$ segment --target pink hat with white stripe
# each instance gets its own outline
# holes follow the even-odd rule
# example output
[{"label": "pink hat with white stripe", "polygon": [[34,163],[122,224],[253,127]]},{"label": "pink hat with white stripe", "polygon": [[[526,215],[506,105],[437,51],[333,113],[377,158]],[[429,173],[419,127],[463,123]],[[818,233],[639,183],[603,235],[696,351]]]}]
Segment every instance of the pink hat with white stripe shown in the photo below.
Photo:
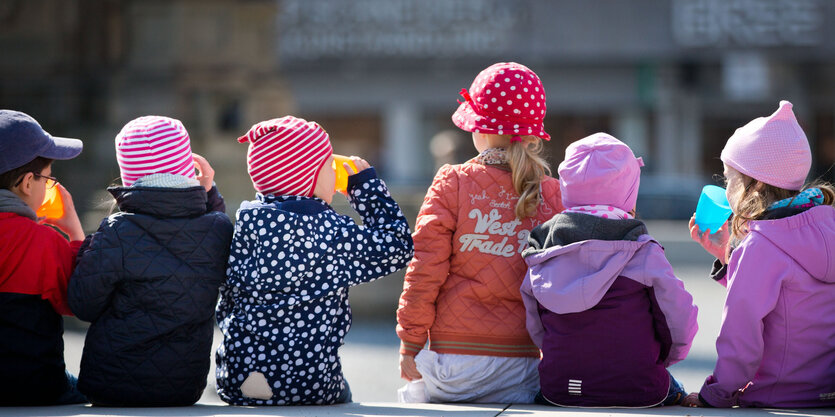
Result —
[{"label": "pink hat with white stripe", "polygon": [[144,116],[133,120],[126,124],[115,139],[116,154],[121,173],[123,185],[129,187],[139,178],[150,174],[165,173],[179,175],[194,179],[196,178],[189,136],[185,128],[179,120],[161,116]]},{"label": "pink hat with white stripe", "polygon": [[767,184],[788,190],[801,190],[811,167],[811,152],[807,137],[800,126],[792,110],[792,104],[788,101],[783,100],[776,111],[770,116],[757,118],[736,130],[726,143],[720,158],[725,164],[750,177]]},{"label": "pink hat with white stripe", "polygon": [[253,125],[247,134],[237,139],[242,143],[250,142],[247,157],[248,170],[255,189],[262,194],[312,196],[320,170],[333,151],[326,131],[316,123],[291,116],[264,121]]}]

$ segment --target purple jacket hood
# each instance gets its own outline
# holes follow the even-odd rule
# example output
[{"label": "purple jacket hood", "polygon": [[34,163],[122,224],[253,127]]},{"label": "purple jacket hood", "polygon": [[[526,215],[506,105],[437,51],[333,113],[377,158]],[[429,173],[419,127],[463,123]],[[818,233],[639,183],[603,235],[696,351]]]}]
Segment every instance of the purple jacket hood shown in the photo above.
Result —
[{"label": "purple jacket hood", "polygon": [[[830,240],[835,234],[835,218],[832,206],[819,206],[808,210],[801,215],[775,220],[764,220],[751,222],[751,232],[761,235],[791,258],[812,277],[820,281],[830,283],[835,282],[835,241]],[[817,225],[815,227],[803,227],[809,223]]]},{"label": "purple jacket hood", "polygon": [[529,268],[529,279],[533,294],[539,303],[553,312],[561,314],[585,311],[597,305],[619,276],[627,276],[645,284],[639,277],[647,276],[643,271],[649,268],[664,269],[665,265],[657,263],[660,259],[651,256],[647,246],[658,245],[650,236],[645,234],[639,237],[637,241],[618,241],[588,240],[569,244],[565,246],[555,246],[530,255],[525,258]]}]

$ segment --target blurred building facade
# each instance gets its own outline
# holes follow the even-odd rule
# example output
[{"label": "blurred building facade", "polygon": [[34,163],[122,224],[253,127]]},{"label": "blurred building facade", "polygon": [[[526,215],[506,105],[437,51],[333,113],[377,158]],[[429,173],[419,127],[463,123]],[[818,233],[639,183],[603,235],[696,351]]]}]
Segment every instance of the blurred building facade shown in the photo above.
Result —
[{"label": "blurred building facade", "polygon": [[[101,192],[119,176],[112,140],[126,122],[141,115],[156,114],[181,119],[190,133],[193,150],[207,156],[218,173],[216,180],[227,197],[233,201],[252,197],[252,189],[245,170],[246,147],[235,140],[255,121],[292,112],[293,101],[278,71],[275,28],[278,5],[274,0],[3,0],[0,6],[0,107],[24,111],[34,116],[51,133],[83,138],[86,147],[79,159],[82,164],[56,164],[56,169],[70,188],[82,210],[95,210],[95,202],[109,199]],[[96,227],[97,221],[84,221],[85,227]]]},{"label": "blurred building facade", "polygon": [[567,144],[596,131],[609,131],[629,144],[646,162],[639,211],[653,217],[689,217],[701,186],[723,170],[718,155],[732,131],[753,118],[773,113],[780,99],[791,99],[816,155],[814,174],[834,179],[830,168],[835,159],[835,24],[835,2],[820,0],[523,0],[396,0],[283,0],[280,12],[278,45],[282,74],[287,80],[301,114],[322,121],[336,139],[344,139],[383,165],[388,181],[403,184],[427,181],[435,167],[427,142],[439,132],[454,128],[449,118],[457,105],[458,90],[468,87],[478,71],[496,61],[516,61],[531,67],[543,80],[548,100],[546,127],[553,137],[546,150],[555,169]]},{"label": "blurred building facade", "polygon": [[257,121],[290,113],[320,122],[331,134],[336,152],[362,155],[378,167],[388,182],[418,205],[439,161],[462,160],[475,154],[465,133],[458,137],[450,119],[459,99],[458,90],[467,88],[479,70],[497,61],[517,61],[530,67],[542,77],[548,99],[547,129],[554,138],[545,148],[554,171],[568,143],[597,131],[608,131],[628,143],[646,162],[638,209],[647,217],[689,217],[701,186],[722,170],[718,155],[732,131],[754,117],[771,114],[780,99],[791,100],[816,154],[814,174],[835,180],[830,168],[835,159],[835,4],[825,0],[553,0],[53,0],[3,0],[0,9],[0,107],[24,110],[43,122],[48,131],[86,138],[82,161],[92,169],[68,177],[70,184],[100,190],[118,175],[111,140],[126,121],[143,114],[162,114],[182,119],[191,134],[196,151],[206,153],[218,171],[218,181],[230,201],[230,210],[253,193],[244,170],[245,147],[233,140]]}]

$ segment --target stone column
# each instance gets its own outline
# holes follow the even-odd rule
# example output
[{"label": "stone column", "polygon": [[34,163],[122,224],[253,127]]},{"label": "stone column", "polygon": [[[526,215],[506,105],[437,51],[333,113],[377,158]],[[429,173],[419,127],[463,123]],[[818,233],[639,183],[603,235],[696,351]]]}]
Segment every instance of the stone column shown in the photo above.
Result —
[{"label": "stone column", "polygon": [[656,142],[655,151],[653,155],[654,167],[653,171],[659,175],[675,175],[678,171],[679,143],[681,134],[678,115],[678,108],[676,80],[676,72],[671,68],[661,68],[657,82],[657,97],[655,130]]},{"label": "stone column", "polygon": [[386,181],[391,184],[406,185],[423,179],[426,169],[427,140],[423,137],[422,124],[422,116],[420,107],[417,103],[403,101],[389,102],[382,112],[383,134],[382,138],[383,156],[382,166]]},{"label": "stone column", "polygon": [[651,164],[652,160],[649,147],[649,127],[645,111],[639,108],[630,107],[624,109],[615,115],[614,120],[614,136],[621,140],[629,146],[637,157],[642,157],[646,164]]}]

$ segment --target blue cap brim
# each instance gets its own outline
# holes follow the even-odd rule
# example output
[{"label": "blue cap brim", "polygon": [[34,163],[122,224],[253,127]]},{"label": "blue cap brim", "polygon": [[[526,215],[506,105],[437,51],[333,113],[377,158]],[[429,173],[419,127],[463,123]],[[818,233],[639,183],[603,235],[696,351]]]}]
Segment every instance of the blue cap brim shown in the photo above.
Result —
[{"label": "blue cap brim", "polygon": [[38,156],[51,159],[60,160],[66,160],[74,158],[80,154],[83,148],[83,143],[80,139],[67,138],[51,136],[52,141],[51,146],[44,150],[39,152]]}]

